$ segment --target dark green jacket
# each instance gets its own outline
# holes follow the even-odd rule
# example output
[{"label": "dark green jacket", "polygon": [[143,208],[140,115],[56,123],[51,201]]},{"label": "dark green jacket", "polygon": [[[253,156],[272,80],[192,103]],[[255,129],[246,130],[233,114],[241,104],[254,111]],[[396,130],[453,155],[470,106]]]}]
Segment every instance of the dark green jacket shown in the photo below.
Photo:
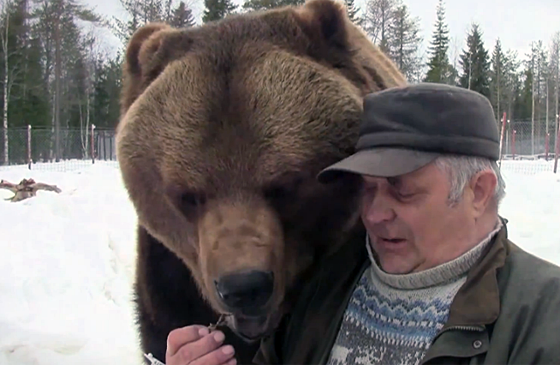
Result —
[{"label": "dark green jacket", "polygon": [[[523,251],[507,238],[506,220],[504,225],[475,266],[469,271],[467,280],[458,292],[451,306],[448,321],[435,338],[424,359],[422,364],[560,364],[560,268]],[[295,307],[282,323],[276,333],[262,342],[260,351],[255,358],[256,364],[281,364],[292,365],[325,364],[337,335],[345,309],[356,284],[369,263],[364,241],[345,246],[343,250],[325,260],[320,266],[317,273],[302,291]]]}]

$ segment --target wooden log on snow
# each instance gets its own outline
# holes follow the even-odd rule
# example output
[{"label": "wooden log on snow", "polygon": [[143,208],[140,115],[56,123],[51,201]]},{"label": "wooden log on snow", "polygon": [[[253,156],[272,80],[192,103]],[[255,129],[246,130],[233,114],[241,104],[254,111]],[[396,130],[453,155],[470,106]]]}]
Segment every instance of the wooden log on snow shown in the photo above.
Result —
[{"label": "wooden log on snow", "polygon": [[12,202],[17,202],[36,196],[37,191],[41,190],[52,191],[60,194],[61,190],[55,185],[51,185],[43,183],[38,183],[31,179],[22,179],[18,184],[14,184],[4,180],[0,180],[0,188],[10,190],[14,195],[13,197],[6,199]]}]

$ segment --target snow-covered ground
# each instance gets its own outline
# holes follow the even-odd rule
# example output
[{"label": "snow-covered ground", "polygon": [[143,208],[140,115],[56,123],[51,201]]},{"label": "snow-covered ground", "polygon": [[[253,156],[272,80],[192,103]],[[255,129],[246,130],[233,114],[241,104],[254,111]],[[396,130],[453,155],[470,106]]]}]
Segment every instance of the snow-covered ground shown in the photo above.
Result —
[{"label": "snow-covered ground", "polygon": [[[0,200],[0,365],[58,364],[92,365],[97,364],[131,365],[141,364],[130,305],[130,285],[133,277],[135,214],[121,182],[117,165],[100,163],[92,165],[68,164],[72,171],[64,172],[63,166],[33,166],[34,170],[23,168],[6,168],[0,171],[0,178],[16,183],[22,179],[32,177],[37,181],[57,185],[63,193],[39,191],[37,197],[16,203]],[[0,191],[0,199],[12,196],[9,191]]]},{"label": "snow-covered ground", "polygon": [[[135,214],[124,189],[116,163],[97,161],[93,166],[83,162],[78,163],[34,165],[31,171],[25,166],[0,168],[0,179],[16,182],[31,177],[37,181],[58,185],[63,191],[59,194],[42,191],[34,198],[15,204],[0,199],[0,365],[54,365],[141,364],[137,337],[134,329],[130,294],[134,268]],[[560,264],[560,174],[552,174],[549,163],[530,161],[504,161],[502,168],[507,185],[507,194],[500,213],[509,220],[510,237],[522,247],[542,258]],[[8,198],[12,193],[0,190],[0,198]]]}]

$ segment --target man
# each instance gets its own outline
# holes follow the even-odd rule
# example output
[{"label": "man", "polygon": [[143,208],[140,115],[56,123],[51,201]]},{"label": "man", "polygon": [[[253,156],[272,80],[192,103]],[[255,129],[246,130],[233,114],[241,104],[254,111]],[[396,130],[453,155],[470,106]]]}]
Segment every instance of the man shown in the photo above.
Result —
[{"label": "man", "polygon": [[324,262],[316,277],[303,292],[289,320],[273,337],[264,341],[257,359],[261,363],[296,364],[464,364],[560,364],[560,358],[560,268],[526,253],[507,239],[506,221],[498,215],[499,204],[504,195],[505,186],[496,163],[499,156],[499,134],[491,105],[483,95],[458,87],[426,83],[382,91],[366,96],[359,141],[354,155],[322,171],[317,178],[325,184],[343,174],[360,174],[364,183],[361,215],[368,236],[357,248],[349,246]]},{"label": "man", "polygon": [[[560,331],[560,268],[528,254],[508,240],[505,220],[499,217],[498,209],[505,187],[496,163],[499,156],[499,137],[493,111],[487,99],[477,93],[457,87],[427,83],[382,91],[366,96],[360,135],[356,154],[320,172],[318,179],[326,184],[344,174],[360,174],[363,179],[361,217],[368,233],[363,241],[348,245],[321,263],[316,275],[301,293],[297,304],[275,334],[263,341],[255,362],[265,364],[427,364],[442,363],[503,364],[560,363],[560,348],[557,336]],[[170,336],[168,364],[231,364],[233,349],[221,347],[222,338],[216,341],[203,329],[192,326],[174,331]],[[176,360],[179,353],[188,354],[187,360]]]}]

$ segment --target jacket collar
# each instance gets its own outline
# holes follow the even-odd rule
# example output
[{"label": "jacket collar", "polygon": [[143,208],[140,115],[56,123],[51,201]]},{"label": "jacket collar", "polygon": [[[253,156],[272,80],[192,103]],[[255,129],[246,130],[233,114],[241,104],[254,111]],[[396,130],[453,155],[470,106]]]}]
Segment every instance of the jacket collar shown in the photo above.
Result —
[{"label": "jacket collar", "polygon": [[507,227],[506,228],[507,220],[501,217],[503,226],[486,249],[479,260],[468,273],[466,281],[457,293],[450,308],[449,318],[442,330],[444,331],[450,327],[463,326],[485,326],[491,324],[496,321],[500,313],[500,296],[497,276],[498,272],[505,264],[509,249],[507,244],[508,240]]}]

